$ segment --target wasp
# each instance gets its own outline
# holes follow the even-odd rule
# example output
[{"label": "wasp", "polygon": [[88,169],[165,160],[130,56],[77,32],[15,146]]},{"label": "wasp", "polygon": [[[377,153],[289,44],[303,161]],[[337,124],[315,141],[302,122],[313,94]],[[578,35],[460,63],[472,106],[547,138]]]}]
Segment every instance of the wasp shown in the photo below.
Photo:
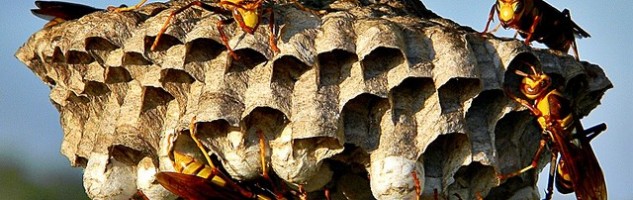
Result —
[{"label": "wasp", "polygon": [[229,53],[234,59],[238,59],[238,57],[229,45],[227,36],[223,29],[224,25],[235,21],[243,31],[249,34],[253,34],[259,25],[262,17],[265,13],[270,13],[269,20],[269,45],[274,52],[279,52],[279,50],[276,43],[274,31],[275,26],[274,13],[269,5],[264,9],[264,4],[268,5],[274,3],[268,0],[221,0],[214,4],[208,4],[201,1],[194,1],[172,12],[157,35],[151,48],[153,50],[155,49],[162,35],[166,30],[172,18],[176,15],[184,11],[193,6],[196,6],[208,11],[226,16],[227,15],[232,15],[232,18],[221,19],[216,26],[220,34],[220,38],[229,52]]},{"label": "wasp", "polygon": [[[530,165],[513,173],[499,176],[501,180],[516,176],[536,167],[541,153],[547,145],[551,151],[551,157],[547,193],[545,199],[551,199],[552,195],[554,179],[555,177],[557,190],[564,194],[575,192],[577,199],[607,199],[607,194],[604,177],[596,157],[589,143],[594,138],[607,128],[604,123],[585,130],[573,112],[570,100],[564,97],[560,91],[552,86],[552,80],[547,74],[537,71],[532,64],[524,63],[531,68],[532,74],[517,70],[514,72],[523,78],[519,90],[530,101],[514,96],[506,85],[506,95],[529,110],[536,118],[542,132],[538,148]],[[557,159],[560,153],[561,158]]]},{"label": "wasp", "polygon": [[50,27],[63,22],[66,21],[78,19],[88,14],[99,11],[104,11],[104,9],[95,8],[90,6],[85,5],[66,2],[56,1],[35,1],[35,5],[39,8],[30,10],[35,15],[43,19],[50,20],[44,27]]},{"label": "wasp", "polygon": [[588,33],[572,21],[569,10],[565,9],[562,12],[542,0],[496,0],[490,11],[487,23],[483,33],[487,32],[495,12],[498,13],[498,17],[501,25],[505,28],[509,27],[516,30],[524,39],[525,45],[529,45],[533,40],[544,44],[551,49],[566,52],[572,47],[577,60],[579,60],[578,52],[575,37],[582,38],[591,37]]},{"label": "wasp", "polygon": [[[258,130],[260,150],[260,156],[262,156],[262,167],[263,169],[262,180],[251,182],[237,182],[232,180],[209,156],[206,149],[196,137],[195,126],[192,124],[190,135],[177,135],[171,139],[172,141],[168,147],[169,157],[173,162],[174,168],[176,172],[160,172],[156,174],[156,178],[159,183],[168,190],[175,194],[187,199],[255,199],[262,200],[285,199],[290,198],[291,193],[278,190],[273,180],[267,171],[267,166],[265,160],[265,145],[264,136],[262,132]],[[201,151],[196,151],[195,153],[185,152],[174,147],[178,145],[185,145],[195,143]]]}]

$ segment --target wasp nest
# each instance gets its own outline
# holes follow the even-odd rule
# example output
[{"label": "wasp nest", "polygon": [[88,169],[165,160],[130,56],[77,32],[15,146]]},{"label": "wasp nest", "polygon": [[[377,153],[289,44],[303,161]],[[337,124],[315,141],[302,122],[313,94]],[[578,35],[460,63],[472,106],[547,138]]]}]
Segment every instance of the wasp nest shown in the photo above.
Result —
[{"label": "wasp nest", "polygon": [[506,97],[502,88],[505,82],[515,80],[511,71],[513,60],[524,59],[540,61],[544,71],[556,77],[576,103],[578,113],[585,115],[598,104],[601,96],[612,85],[599,67],[554,51],[533,49],[516,40],[484,37],[472,30],[436,16],[418,1],[391,1],[369,2],[339,1],[324,5],[328,13],[318,16],[289,4],[275,5],[280,53],[274,54],[268,44],[268,27],[265,23],[252,35],[246,34],[234,23],[225,26],[231,45],[240,59],[233,60],[222,43],[216,25],[219,19],[215,14],[197,9],[178,15],[154,51],[149,49],[165,19],[177,7],[161,3],[149,4],[134,12],[99,12],[36,32],[15,55],[52,88],[50,98],[61,114],[64,136],[61,152],[76,166],[85,167],[84,185],[90,198],[127,199],[139,189],[151,198],[166,199],[175,198],[154,181],[153,173],[171,168],[165,149],[167,135],[188,130],[193,118],[201,140],[235,180],[246,180],[259,176],[261,172],[257,131],[262,131],[266,139],[266,159],[275,173],[288,183],[304,185],[312,198],[322,198],[321,189],[329,188],[334,199],[410,199],[416,195],[412,173],[420,177],[423,198],[432,198],[436,189],[441,197],[475,198],[476,192],[490,199],[525,198],[536,198],[539,193],[532,173],[500,183],[495,174],[510,172],[527,165],[536,149],[540,132],[529,113]]}]

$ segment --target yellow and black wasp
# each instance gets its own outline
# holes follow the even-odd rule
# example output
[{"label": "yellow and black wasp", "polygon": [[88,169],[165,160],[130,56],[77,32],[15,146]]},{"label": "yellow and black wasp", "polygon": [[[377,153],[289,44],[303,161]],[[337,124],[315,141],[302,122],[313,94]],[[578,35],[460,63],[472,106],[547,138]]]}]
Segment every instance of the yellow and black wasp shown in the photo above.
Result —
[{"label": "yellow and black wasp", "polygon": [[522,64],[529,67],[531,74],[518,70],[514,72],[523,78],[518,90],[528,99],[520,98],[512,94],[510,88],[505,87],[506,95],[529,110],[536,118],[538,123],[542,130],[542,136],[538,148],[530,165],[513,173],[499,176],[502,180],[519,175],[531,169],[536,168],[541,154],[546,146],[550,148],[552,157],[551,161],[546,199],[551,199],[555,177],[557,190],[564,194],[575,192],[578,199],[607,199],[607,191],[603,173],[589,142],[607,128],[603,123],[585,130],[573,111],[572,102],[553,86],[551,77],[537,69],[534,65],[526,61]]},{"label": "yellow and black wasp", "polygon": [[498,13],[498,17],[501,25],[505,28],[511,28],[516,30],[525,40],[526,45],[529,45],[531,41],[536,41],[545,44],[548,48],[564,52],[568,52],[571,47],[577,60],[579,59],[575,37],[581,38],[590,37],[588,33],[572,21],[569,10],[566,9],[561,12],[543,0],[496,0],[496,3],[492,6],[486,26],[483,33],[487,33],[490,23],[493,19],[495,12]]}]

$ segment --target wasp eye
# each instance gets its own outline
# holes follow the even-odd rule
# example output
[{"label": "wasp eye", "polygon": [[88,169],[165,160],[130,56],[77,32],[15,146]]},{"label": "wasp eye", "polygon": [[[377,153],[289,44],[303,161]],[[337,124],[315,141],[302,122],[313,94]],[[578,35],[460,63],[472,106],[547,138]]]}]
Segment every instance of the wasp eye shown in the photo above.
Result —
[{"label": "wasp eye", "polygon": [[516,13],[520,12],[522,10],[523,4],[521,1],[518,1],[514,3],[513,8],[515,12]]}]

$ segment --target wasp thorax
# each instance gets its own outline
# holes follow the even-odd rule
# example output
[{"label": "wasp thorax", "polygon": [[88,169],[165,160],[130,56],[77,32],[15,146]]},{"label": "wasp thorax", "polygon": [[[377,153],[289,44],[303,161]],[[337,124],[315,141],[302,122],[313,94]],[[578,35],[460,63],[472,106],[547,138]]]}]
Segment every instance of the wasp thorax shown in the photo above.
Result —
[{"label": "wasp thorax", "polygon": [[257,10],[240,10],[240,14],[246,27],[250,28],[250,32],[248,32],[252,34],[255,30],[259,23],[260,14],[259,13]]}]

